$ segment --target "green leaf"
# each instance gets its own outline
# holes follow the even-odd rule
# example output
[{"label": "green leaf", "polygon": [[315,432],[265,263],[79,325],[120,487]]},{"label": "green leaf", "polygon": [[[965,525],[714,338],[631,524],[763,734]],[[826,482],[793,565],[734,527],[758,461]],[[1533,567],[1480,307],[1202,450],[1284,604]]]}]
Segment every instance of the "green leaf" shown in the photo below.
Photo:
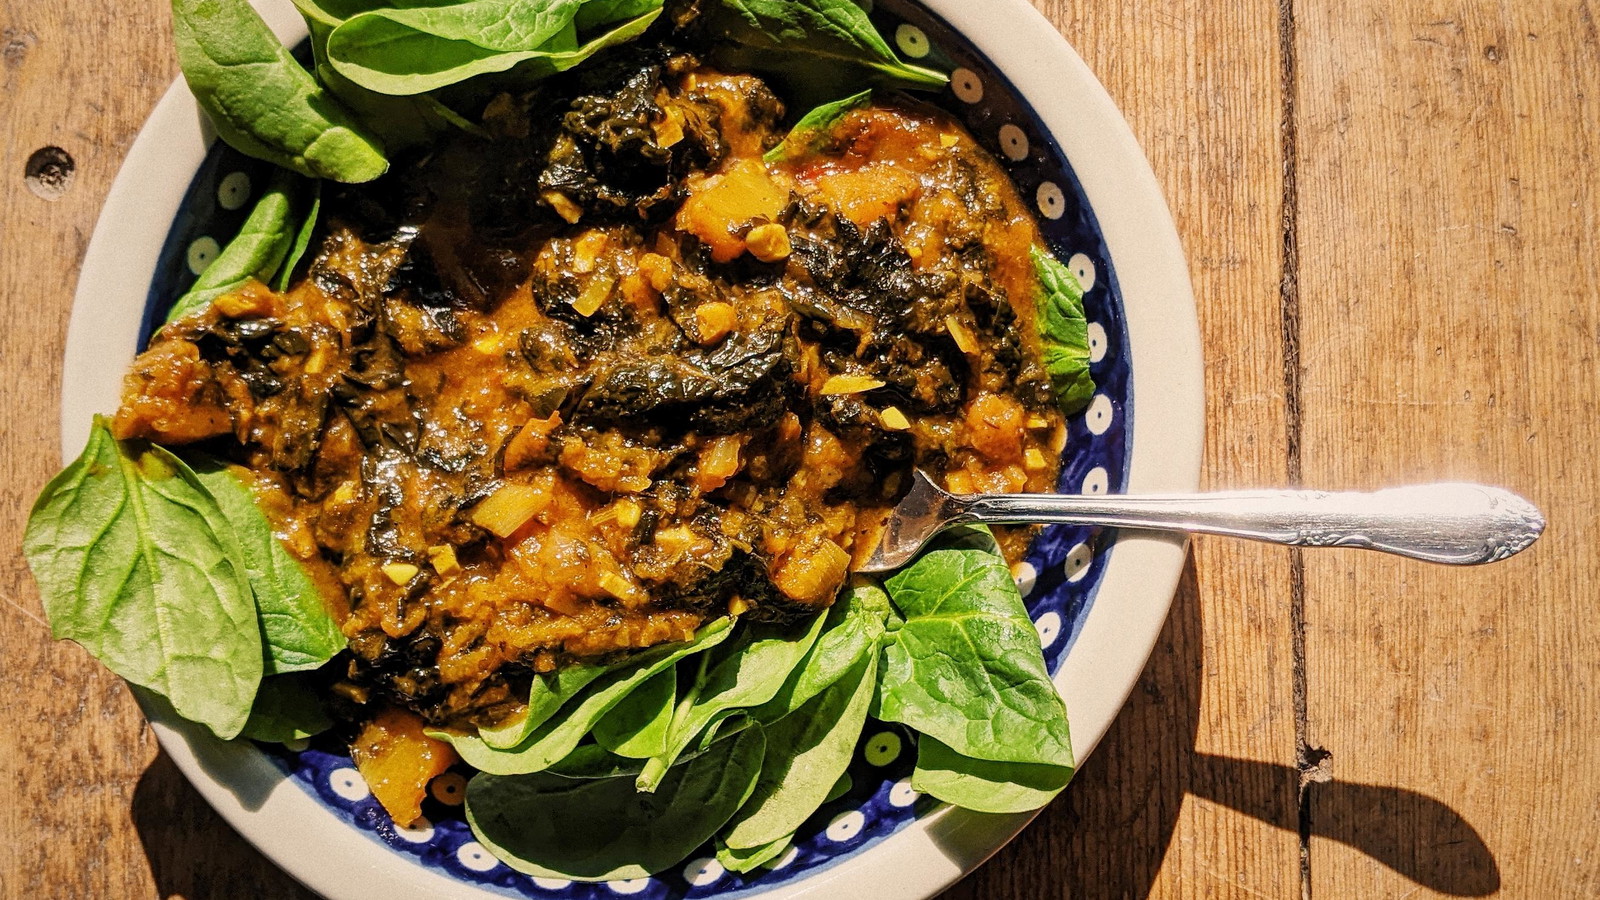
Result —
[{"label": "green leaf", "polygon": [[586,0],[578,10],[574,20],[577,31],[581,34],[588,33],[596,29],[639,17],[661,9],[664,5],[664,0]]},{"label": "green leaf", "polygon": [[662,14],[659,2],[646,5],[648,10],[585,42],[578,41],[575,20],[582,0],[474,0],[449,7],[381,10],[360,14],[336,27],[326,40],[329,64],[352,83],[381,94],[412,95],[445,87],[473,77],[517,68],[518,76],[532,81],[573,67],[600,50],[638,37]]},{"label": "green leaf", "polygon": [[877,715],[938,739],[960,754],[977,759],[1070,767],[1073,763],[1066,710],[1046,670],[1038,637],[1006,564],[987,531],[960,528],[937,540],[932,549],[884,582],[890,598],[905,620],[886,636]]},{"label": "green leaf", "polygon": [[922,734],[918,739],[918,756],[911,783],[913,789],[960,807],[984,813],[1016,813],[1032,811],[1043,807],[1063,789],[1074,773],[1073,767],[971,759],[960,754],[933,738]]},{"label": "green leaf", "polygon": [[311,184],[311,198],[309,206],[296,231],[287,255],[278,269],[278,275],[273,284],[273,289],[281,293],[289,290],[293,274],[309,247],[320,217],[322,186],[322,180],[314,180]]},{"label": "green leaf", "polygon": [[804,156],[815,151],[825,143],[832,128],[848,113],[869,104],[873,91],[869,89],[849,97],[816,107],[798,120],[783,141],[765,154],[764,161],[772,163]]},{"label": "green leaf", "polygon": [[468,785],[465,816],[477,840],[514,870],[535,875],[593,881],[644,877],[675,865],[714,835],[750,795],[759,774],[766,742],[759,727],[746,731],[671,772],[654,794],[637,794],[629,777],[577,781],[548,774],[511,777],[478,774]]},{"label": "green leaf", "polygon": [[294,60],[246,0],[172,0],[174,32],[180,65],[192,92],[224,141],[241,152],[305,175],[352,183],[367,182],[383,174],[389,166],[380,142],[371,135]]},{"label": "green leaf", "polygon": [[841,679],[791,715],[767,728],[768,750],[754,792],[722,835],[729,848],[751,850],[791,836],[823,803],[848,768],[864,726],[877,681],[878,657],[868,654],[848,677]]},{"label": "green leaf", "polygon": [[1042,247],[1035,246],[1030,250],[1040,288],[1036,299],[1038,310],[1038,327],[1044,345],[1043,357],[1058,404],[1068,415],[1082,410],[1093,397],[1095,386],[1089,371],[1090,354],[1086,319],[1083,306],[1083,292],[1074,274]]},{"label": "green leaf", "polygon": [[296,238],[291,221],[300,180],[290,172],[279,169],[253,208],[239,232],[201,274],[189,291],[177,300],[169,311],[166,321],[171,322],[204,308],[217,297],[238,289],[252,278],[266,282],[280,269]]},{"label": "green leaf", "polygon": [[626,697],[596,722],[593,733],[598,744],[613,753],[627,758],[646,759],[665,752],[676,699],[676,670],[672,667],[666,667]]},{"label": "green leaf", "polygon": [[270,743],[281,743],[308,738],[325,731],[332,726],[332,721],[318,693],[316,681],[305,674],[277,675],[263,679],[249,718],[239,737]]},{"label": "green leaf", "polygon": [[76,641],[115,673],[166,697],[180,716],[206,726],[224,740],[237,736],[248,718],[263,669],[263,649],[242,552],[234,529],[189,467],[168,451],[144,441],[114,441],[104,420],[97,417],[84,453],[46,486],[31,511],[22,546],[37,581],[54,636]]},{"label": "green leaf", "polygon": [[672,721],[665,751],[648,760],[638,780],[639,790],[651,791],[660,783],[677,759],[708,727],[734,712],[767,703],[779,692],[816,642],[827,617],[819,614],[802,635],[793,635],[791,629],[755,625],[720,652],[702,658],[700,674],[679,702]]},{"label": "green leaf", "polygon": [[949,82],[947,74],[902,62],[870,21],[865,11],[852,0],[708,0],[703,20],[707,35],[718,46],[717,61],[726,67],[761,72],[781,78],[803,98],[838,96],[866,85],[894,88],[940,89]]},{"label": "green leaf", "polygon": [[716,858],[727,871],[738,873],[750,872],[776,859],[793,845],[793,835],[789,835],[756,848],[742,849],[729,848],[719,837],[717,843]]},{"label": "green leaf", "polygon": [[693,641],[658,646],[635,655],[630,664],[597,678],[561,716],[548,719],[522,742],[511,749],[496,749],[476,736],[429,731],[433,736],[450,741],[465,761],[484,772],[497,775],[518,775],[542,771],[568,756],[603,715],[656,674],[687,656],[710,649],[728,638],[732,620],[724,618],[703,626]]},{"label": "green leaf", "polygon": [[625,656],[606,664],[586,664],[563,667],[553,673],[535,676],[531,685],[526,715],[493,728],[482,728],[477,735],[491,748],[504,750],[516,747],[528,739],[534,731],[592,682],[609,672],[639,665],[637,657]]},{"label": "green leaf", "polygon": [[257,505],[253,491],[237,474],[246,470],[233,470],[219,460],[203,458],[195,460],[194,472],[201,485],[210,493],[223,515],[231,523],[238,538],[255,601],[266,652],[264,673],[271,675],[319,668],[346,646],[347,640],[328,608],[317,585],[276,537],[271,523]]},{"label": "green leaf", "polygon": [[822,631],[803,663],[773,698],[750,713],[751,718],[763,724],[777,722],[806,703],[850,672],[862,659],[875,652],[885,632],[890,606],[888,597],[879,585],[864,578],[857,578],[828,610]]}]

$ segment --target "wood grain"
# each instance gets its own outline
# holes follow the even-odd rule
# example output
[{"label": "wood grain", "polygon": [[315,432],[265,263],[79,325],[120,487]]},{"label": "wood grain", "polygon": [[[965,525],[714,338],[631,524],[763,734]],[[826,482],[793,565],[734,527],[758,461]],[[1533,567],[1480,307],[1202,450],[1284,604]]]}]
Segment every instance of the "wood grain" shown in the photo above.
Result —
[{"label": "wood grain", "polygon": [[[1158,647],[1129,703],[1068,791],[1010,846],[949,894],[952,898],[1123,897],[1295,896],[1299,891],[1297,797],[1289,647],[1287,552],[1201,539]],[[1170,202],[1189,260],[1199,309],[1207,366],[1206,483],[1212,489],[1280,483],[1286,479],[1286,425],[1280,346],[1281,205],[1280,106],[1277,7],[1271,0],[1154,2],[1085,4],[1047,0],[1038,4],[1082,55],[1129,120]]]},{"label": "wood grain", "polygon": [[[1590,558],[1599,543],[1596,404],[1600,323],[1596,164],[1600,162],[1600,42],[1588,3],[1577,0],[1145,0],[1094,4],[1036,0],[1107,85],[1150,156],[1190,255],[1208,361],[1206,483],[1231,488],[1291,480],[1349,488],[1447,476],[1502,482],[1525,491],[1549,512],[1552,530],[1530,555],[1497,568],[1451,572],[1349,552],[1305,555],[1302,595],[1287,552],[1200,540],[1158,648],[1129,704],[1074,786],[1016,842],[950,893],[955,898],[1586,896],[1600,895],[1600,751],[1584,738],[1599,712],[1600,639],[1588,613],[1600,589]],[[173,75],[165,0],[104,4],[0,0],[0,303],[13,327],[0,331],[0,545],[14,550],[0,559],[0,718],[0,765],[12,791],[0,814],[0,898],[309,898],[221,822],[158,751],[123,686],[73,645],[51,643],[17,547],[28,504],[55,467],[60,361],[75,274],[110,182],[137,129]],[[48,200],[23,181],[31,153],[58,146],[74,161],[71,180]]]},{"label": "wood grain", "polygon": [[[1307,480],[1353,489],[1429,477],[1480,480],[1516,487],[1545,508],[1550,531],[1531,553],[1500,566],[1471,571],[1421,567],[1358,554],[1306,556],[1309,740],[1332,755],[1324,768],[1333,781],[1311,789],[1313,896],[1426,896],[1589,897],[1600,895],[1600,752],[1592,738],[1600,645],[1594,625],[1597,477],[1597,244],[1595,167],[1600,161],[1600,50],[1590,9],[1582,2],[1352,1],[1301,6],[1298,240],[1301,254],[1303,462]],[[1349,847],[1354,835],[1385,831],[1393,841],[1371,857]]]}]

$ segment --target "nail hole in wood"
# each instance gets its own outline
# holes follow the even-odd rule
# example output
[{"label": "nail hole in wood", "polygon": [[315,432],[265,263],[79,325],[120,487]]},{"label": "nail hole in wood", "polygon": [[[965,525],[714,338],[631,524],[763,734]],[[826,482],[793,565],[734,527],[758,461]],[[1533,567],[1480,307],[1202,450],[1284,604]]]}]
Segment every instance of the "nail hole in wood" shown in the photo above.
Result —
[{"label": "nail hole in wood", "polygon": [[25,182],[30,191],[37,196],[48,201],[57,200],[68,190],[74,174],[76,163],[69,153],[54,145],[41,148],[30,155],[25,168]]}]

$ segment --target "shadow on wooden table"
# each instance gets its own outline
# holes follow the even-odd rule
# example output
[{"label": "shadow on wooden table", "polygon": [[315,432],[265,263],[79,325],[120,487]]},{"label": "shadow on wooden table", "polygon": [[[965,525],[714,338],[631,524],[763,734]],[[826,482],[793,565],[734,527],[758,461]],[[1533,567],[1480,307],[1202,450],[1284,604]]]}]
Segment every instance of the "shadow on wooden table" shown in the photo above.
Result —
[{"label": "shadow on wooden table", "polygon": [[[1103,741],[1066,793],[997,856],[945,895],[945,900],[1000,900],[1004,898],[1144,898],[1149,896],[1174,832],[1181,805],[1190,793],[1297,834],[1302,829],[1297,801],[1301,773],[1294,767],[1196,753],[1202,674],[1202,628],[1196,572],[1192,557],[1187,563],[1168,622],[1131,697]],[[1349,845],[1424,886],[1452,896],[1485,896],[1499,890],[1501,879],[1493,854],[1470,824],[1442,802],[1400,788],[1329,781],[1311,786],[1310,834]],[[1286,876],[1290,884],[1299,878],[1298,870]]]},{"label": "shadow on wooden table", "polygon": [[[1168,623],[1130,700],[1072,787],[997,857],[946,895],[951,900],[1052,897],[1141,899],[1149,895],[1170,842],[1185,795],[1192,794],[1294,832],[1300,828],[1297,798],[1300,775],[1292,767],[1196,753],[1202,671],[1202,628],[1193,560],[1187,566]],[[1330,782],[1312,786],[1311,834],[1350,845],[1425,886],[1453,896],[1484,896],[1500,888],[1500,874],[1492,853],[1471,825],[1443,803],[1402,788]],[[314,896],[266,860],[217,815],[162,752],[142,775],[133,799],[132,816],[161,896],[201,900],[238,897],[241,885],[251,885],[251,896],[281,900],[314,900]]]},{"label": "shadow on wooden table", "polygon": [[316,896],[271,863],[227,824],[188,782],[165,752],[161,752],[144,772],[136,788],[132,803],[132,820],[142,843],[156,887],[161,898],[179,897],[189,900],[230,900],[243,896],[275,900],[316,900]]}]

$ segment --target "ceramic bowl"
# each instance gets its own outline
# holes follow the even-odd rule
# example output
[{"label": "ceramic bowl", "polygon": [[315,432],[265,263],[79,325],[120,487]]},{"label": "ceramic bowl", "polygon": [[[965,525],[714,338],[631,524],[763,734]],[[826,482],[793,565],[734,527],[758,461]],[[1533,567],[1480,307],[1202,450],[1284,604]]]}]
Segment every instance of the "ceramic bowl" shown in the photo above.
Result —
[{"label": "ceramic bowl", "polygon": [[[957,116],[1005,166],[1024,196],[1033,202],[1048,242],[1084,285],[1097,393],[1084,415],[1072,421],[1059,490],[1083,493],[1185,491],[1197,486],[1202,424],[1199,336],[1181,248],[1151,172],[1111,100],[1067,43],[1025,0],[879,0],[872,17],[905,58],[953,71],[951,85],[932,101]],[[776,867],[743,876],[725,872],[708,853],[653,878],[594,884],[536,878],[511,871],[475,842],[459,813],[465,778],[454,772],[435,780],[419,826],[398,830],[383,813],[347,757],[315,747],[275,748],[221,741],[152,710],[153,725],[165,750],[218,812],[276,863],[331,900],[434,898],[798,897],[920,898],[933,895],[984,860],[1026,824],[1030,816],[983,816],[942,807],[910,789],[911,737],[894,726],[870,723],[852,768],[854,789],[814,815]],[[113,187],[87,252],[71,320],[63,389],[63,450],[70,458],[83,446],[92,414],[116,408],[123,371],[161,316],[239,226],[266,177],[266,167],[215,142],[181,80],[164,96],[136,141]],[[1035,621],[1048,664],[1067,706],[1079,760],[1094,748],[1135,683],[1167,614],[1184,555],[1183,541],[1062,527],[1046,530],[1013,569]],[[288,0],[259,0],[258,7],[286,42],[300,42],[305,31]]]}]

